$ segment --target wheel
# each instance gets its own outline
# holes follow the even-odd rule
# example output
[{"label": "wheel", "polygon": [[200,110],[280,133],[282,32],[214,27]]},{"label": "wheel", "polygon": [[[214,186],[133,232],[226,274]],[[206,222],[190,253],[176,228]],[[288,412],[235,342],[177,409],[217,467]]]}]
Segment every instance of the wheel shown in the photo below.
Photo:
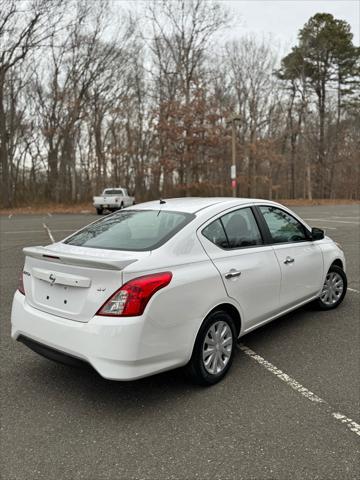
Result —
[{"label": "wheel", "polygon": [[218,382],[225,376],[232,364],[235,348],[236,336],[236,329],[232,317],[227,313],[223,311],[217,311],[210,314],[203,323],[198,333],[195,343],[191,359],[187,367],[187,373],[194,382],[205,386],[214,384]]},{"label": "wheel", "polygon": [[335,265],[330,267],[330,268],[326,276],[322,291],[319,297],[316,301],[318,307],[323,310],[328,310],[336,308],[343,300],[345,296],[347,288],[347,278],[345,273],[342,268]]},{"label": "wheel", "polygon": [[96,208],[97,213],[98,215],[102,215],[103,211],[103,209],[101,208]]}]

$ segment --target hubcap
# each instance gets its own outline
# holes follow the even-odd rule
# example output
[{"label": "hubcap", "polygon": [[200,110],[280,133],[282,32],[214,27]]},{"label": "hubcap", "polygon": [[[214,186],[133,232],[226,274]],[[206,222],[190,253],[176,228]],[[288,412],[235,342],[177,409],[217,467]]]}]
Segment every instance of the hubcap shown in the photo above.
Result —
[{"label": "hubcap", "polygon": [[333,305],[338,301],[342,294],[344,288],[343,279],[338,273],[334,272],[329,272],[326,277],[326,278],[320,297],[321,301],[326,305]]},{"label": "hubcap", "polygon": [[203,345],[203,363],[207,372],[211,374],[217,374],[223,371],[230,359],[233,346],[233,335],[230,327],[226,322],[218,321],[210,327],[206,334]]}]

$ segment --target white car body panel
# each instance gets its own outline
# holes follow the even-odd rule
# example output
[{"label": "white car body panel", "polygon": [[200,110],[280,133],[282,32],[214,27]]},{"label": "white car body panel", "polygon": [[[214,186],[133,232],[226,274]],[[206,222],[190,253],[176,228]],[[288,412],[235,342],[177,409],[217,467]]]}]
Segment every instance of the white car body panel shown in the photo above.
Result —
[{"label": "white car body panel", "polygon": [[[61,242],[44,247],[32,247],[25,250],[24,282],[26,295],[16,292],[12,309],[12,335],[15,340],[23,336],[64,353],[88,361],[105,379],[130,380],[184,365],[189,361],[199,328],[209,312],[218,307],[229,308],[238,313],[240,324],[239,336],[317,297],[321,290],[326,273],[334,261],[341,261],[345,270],[345,260],[342,250],[330,239],[287,245],[264,245],[234,250],[222,250],[201,234],[203,227],[228,210],[249,205],[279,205],[272,201],[231,198],[184,198],[167,200],[163,206],[158,201],[132,206],[126,210],[160,210],[177,211],[195,214],[195,218],[161,246],[151,251],[118,251],[70,245]],[[154,294],[142,315],[131,317],[113,317],[96,315],[98,311],[110,295],[131,279],[144,275],[167,271],[172,272],[172,280],[167,286]],[[232,268],[242,270],[239,278],[228,280],[223,277]],[[282,263],[286,256],[294,256],[295,264],[287,265]],[[291,211],[281,206],[309,228],[304,222]],[[49,279],[53,273],[55,280]]]},{"label": "white car body panel", "polygon": [[[312,298],[319,293],[319,289],[323,283],[323,259],[320,247],[314,242],[300,242],[289,245],[285,244],[280,244],[273,247],[281,270],[281,280],[280,305],[284,308],[290,307],[308,299]],[[291,258],[294,263],[285,263],[287,258]]]},{"label": "white car body panel", "polygon": [[[242,308],[243,314],[241,318],[244,324],[251,326],[258,323],[279,311],[279,303],[281,275],[279,265],[272,246],[264,246],[247,249],[221,250],[206,238],[200,237],[205,249],[222,277],[224,285],[228,295],[235,300]],[[241,276],[226,280],[225,275],[232,270],[241,271]],[[263,298],[261,302],[258,301],[259,297]]]}]

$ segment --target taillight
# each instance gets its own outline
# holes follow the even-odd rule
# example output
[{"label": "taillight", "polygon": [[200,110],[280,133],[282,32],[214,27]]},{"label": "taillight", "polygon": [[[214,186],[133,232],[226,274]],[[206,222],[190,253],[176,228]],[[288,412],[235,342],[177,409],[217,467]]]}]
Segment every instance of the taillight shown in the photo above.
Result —
[{"label": "taillight", "polygon": [[23,271],[21,271],[19,276],[18,283],[18,289],[21,294],[25,295],[25,291],[23,277]]},{"label": "taillight", "polygon": [[108,316],[137,316],[142,314],[148,302],[155,293],[169,284],[172,278],[172,272],[164,272],[143,276],[133,279],[126,283],[109,298],[97,313],[97,315]]}]

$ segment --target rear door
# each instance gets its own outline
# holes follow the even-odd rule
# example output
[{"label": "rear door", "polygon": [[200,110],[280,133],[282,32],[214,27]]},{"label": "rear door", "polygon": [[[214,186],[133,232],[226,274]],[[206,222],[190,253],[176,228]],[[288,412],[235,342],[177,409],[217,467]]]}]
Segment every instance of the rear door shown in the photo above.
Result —
[{"label": "rear door", "polygon": [[269,231],[270,239],[280,266],[282,279],[281,283],[280,302],[282,310],[291,307],[315,296],[321,288],[323,276],[323,259],[321,249],[315,242],[311,241],[310,233],[302,223],[288,212],[280,208],[270,205],[258,206],[258,210],[262,216]]},{"label": "rear door", "polygon": [[265,245],[258,225],[252,210],[249,206],[232,210],[209,222],[198,231],[199,238],[205,250],[221,275],[227,294],[238,302],[242,311],[244,329],[246,330],[274,315],[279,311],[279,302],[281,275],[279,265],[273,247],[269,245]]}]

